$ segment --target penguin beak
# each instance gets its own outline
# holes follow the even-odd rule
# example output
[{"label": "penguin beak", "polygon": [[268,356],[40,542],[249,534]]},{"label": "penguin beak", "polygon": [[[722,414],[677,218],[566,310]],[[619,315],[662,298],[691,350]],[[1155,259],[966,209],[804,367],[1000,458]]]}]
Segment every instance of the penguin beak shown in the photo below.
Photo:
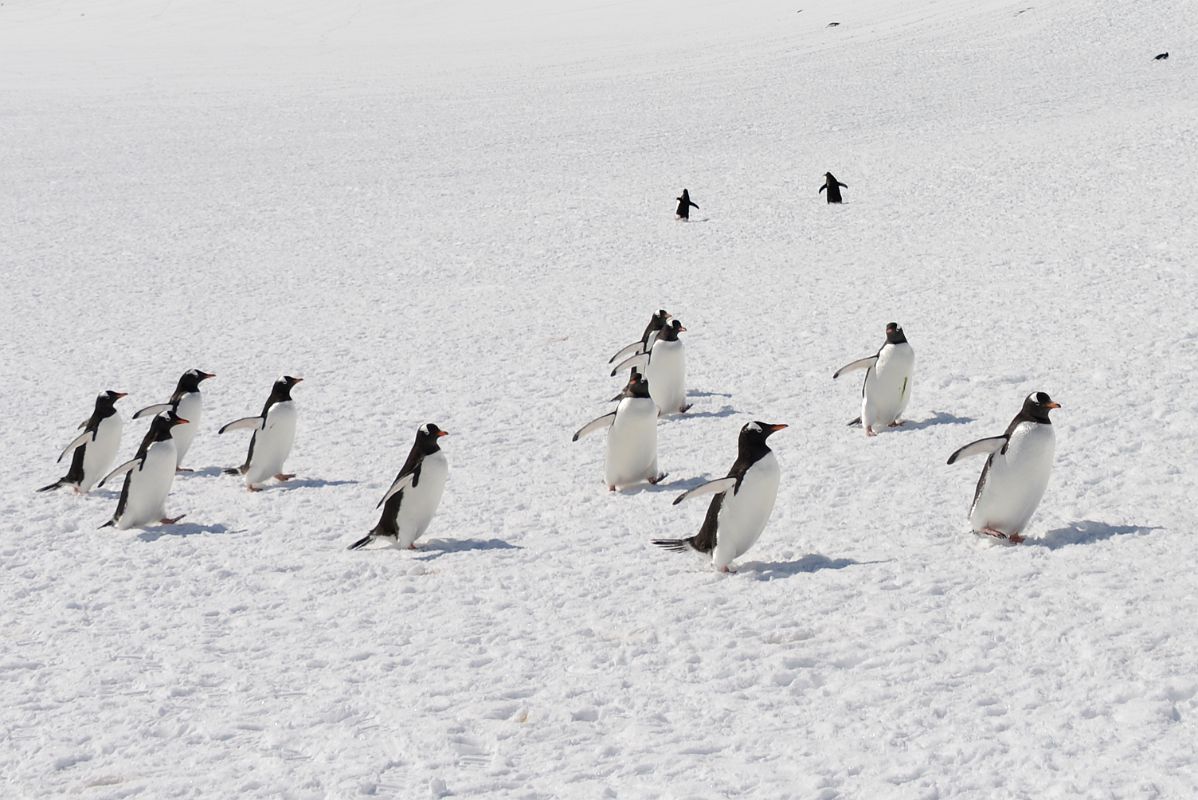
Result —
[{"label": "penguin beak", "polygon": [[213,373],[207,373],[200,371],[201,380],[205,380],[215,377],[217,376]]},{"label": "penguin beak", "polygon": [[768,429],[771,433],[776,432],[788,428],[788,424],[776,424],[768,427]]},{"label": "penguin beak", "polygon": [[304,378],[300,377],[297,377],[293,379],[295,384],[296,383],[303,382]]},{"label": "penguin beak", "polygon": [[685,326],[680,326],[678,329],[679,332],[684,332],[688,330]]},{"label": "penguin beak", "polygon": [[439,430],[437,434],[437,438],[443,437],[449,435],[449,431]]},{"label": "penguin beak", "polygon": [[1061,407],[1061,405],[1055,401],[1051,401],[1047,403],[1046,402],[1045,407],[1049,409],[1057,409]]},{"label": "penguin beak", "polygon": [[123,398],[127,396],[127,393],[121,392],[114,392],[116,399],[118,399]]},{"label": "penguin beak", "polygon": [[178,417],[175,422],[176,425],[183,424],[189,424],[190,421],[184,418]]}]

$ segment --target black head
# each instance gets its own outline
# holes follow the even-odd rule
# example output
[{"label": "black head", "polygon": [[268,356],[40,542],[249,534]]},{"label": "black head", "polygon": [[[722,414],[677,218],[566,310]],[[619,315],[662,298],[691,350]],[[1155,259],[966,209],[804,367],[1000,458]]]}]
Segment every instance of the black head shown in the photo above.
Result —
[{"label": "black head", "polygon": [[179,425],[188,424],[190,421],[179,416],[171,409],[156,416],[152,422],[148,437],[153,441],[161,441],[171,437],[173,428]]},{"label": "black head", "polygon": [[96,399],[95,409],[99,411],[111,411],[117,401],[128,394],[111,390],[107,390],[99,394]]},{"label": "black head", "polygon": [[891,344],[906,343],[907,340],[901,326],[895,322],[891,322],[886,325],[886,341]]},{"label": "black head", "polygon": [[832,173],[828,172],[825,173],[825,178],[830,181],[835,181],[835,178]]},{"label": "black head", "polygon": [[672,315],[664,309],[659,309],[651,318],[650,326],[651,330],[660,330],[665,326]]},{"label": "black head", "polygon": [[422,453],[428,455],[436,452],[440,449],[439,444],[439,438],[449,435],[447,431],[441,430],[435,423],[427,423],[419,428],[416,435],[416,445]]},{"label": "black head", "polygon": [[293,387],[305,379],[284,375],[275,381],[272,390],[271,398],[278,402],[291,400],[290,392]]},{"label": "black head", "polygon": [[755,452],[762,453],[769,450],[766,441],[772,434],[789,427],[785,424],[772,424],[759,421],[754,421],[745,424],[740,431],[738,441],[738,450],[741,455],[751,454]]},{"label": "black head", "polygon": [[1060,408],[1060,404],[1052,400],[1048,394],[1043,392],[1033,392],[1026,397],[1022,409],[1022,414],[1038,421],[1046,423],[1050,423],[1049,412],[1053,409]]},{"label": "black head", "polygon": [[664,325],[657,337],[659,341],[676,341],[678,338],[678,334],[687,330],[678,319],[676,319],[668,324]]},{"label": "black head", "polygon": [[633,370],[630,377],[626,390],[628,396],[640,398],[650,398],[648,382],[639,371]]},{"label": "black head", "polygon": [[197,369],[191,369],[182,374],[177,385],[177,391],[186,392],[194,392],[199,390],[199,384],[203,381],[216,376],[213,374]]}]

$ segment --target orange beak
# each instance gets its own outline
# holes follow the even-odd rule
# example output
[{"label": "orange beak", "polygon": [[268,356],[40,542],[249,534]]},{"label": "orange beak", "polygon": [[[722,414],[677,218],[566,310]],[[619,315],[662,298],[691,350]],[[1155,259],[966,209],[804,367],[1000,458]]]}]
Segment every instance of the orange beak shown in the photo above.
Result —
[{"label": "orange beak", "polygon": [[115,392],[117,399],[119,399],[127,396],[127,393],[121,392]]},{"label": "orange beak", "polygon": [[438,438],[443,437],[449,435],[449,432],[442,430],[441,430],[437,433]]},{"label": "orange beak", "polygon": [[186,419],[179,417],[177,419],[175,424],[189,424],[190,421]]},{"label": "orange beak", "polygon": [[1056,409],[1062,407],[1059,403],[1051,401],[1044,406],[1049,409]]},{"label": "orange beak", "polygon": [[771,432],[776,432],[790,427],[786,424],[775,424],[770,427]]}]

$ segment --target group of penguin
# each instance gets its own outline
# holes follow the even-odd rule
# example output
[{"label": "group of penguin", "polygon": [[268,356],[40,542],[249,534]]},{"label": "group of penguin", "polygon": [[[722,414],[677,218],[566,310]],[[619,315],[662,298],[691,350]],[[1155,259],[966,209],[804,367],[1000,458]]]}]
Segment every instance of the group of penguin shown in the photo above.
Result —
[{"label": "group of penguin", "polygon": [[[842,196],[840,192],[840,188],[848,188],[846,184],[840,182],[829,171],[824,175],[825,183],[820,186],[818,193],[826,193],[827,204],[839,204],[843,202]],[[688,189],[683,188],[681,196],[675,198],[678,204],[675,212],[677,220],[689,221],[689,213],[691,208],[699,209],[699,206],[691,201]]]},{"label": "group of penguin", "polygon": [[[68,485],[82,494],[119,476],[125,476],[115,514],[102,527],[125,529],[157,523],[174,524],[184,516],[167,517],[165,506],[176,473],[190,471],[182,465],[203,414],[201,383],[216,376],[193,368],[182,374],[169,401],[139,409],[132,418],[154,417],[133,458],[110,470],[122,440],[123,422],[114,405],[126,394],[110,390],[97,395],[93,412],[58,458],[72,457],[65,476],[37,491],[44,492]],[[687,413],[685,349],[678,335],[688,330],[663,308],[654,313],[640,338],[614,354],[612,376],[630,369],[627,385],[613,399],[616,409],[584,425],[572,436],[574,441],[599,430],[607,430],[605,481],[610,492],[645,481],[654,485],[667,476],[657,466],[657,425],[660,417]],[[1043,392],[1032,392],[1002,435],[977,440],[952,453],[947,464],[971,455],[987,455],[970,510],[970,522],[977,533],[1018,544],[1043,495],[1051,470],[1056,442],[1048,412],[1060,406]],[[652,542],[668,550],[708,553],[716,569],[730,573],[732,562],[748,551],[762,534],[775,503],[781,475],[779,464],[767,442],[787,424],[752,421],[740,428],[736,458],[727,475],[684,492],[673,501],[712,496],[698,534],[685,539],[659,539]],[[439,506],[448,476],[448,463],[439,441],[448,433],[430,422],[420,427],[405,463],[376,507],[383,509],[377,525],[348,548],[356,551],[377,540],[411,549],[428,528]],[[892,322],[885,327],[885,341],[876,354],[855,360],[835,372],[833,377],[864,370],[859,416],[850,422],[872,437],[883,427],[899,427],[910,398],[915,357],[901,326]],[[242,476],[246,489],[257,492],[270,478],[286,482],[295,476],[281,471],[294,443],[297,415],[291,391],[303,379],[284,375],[275,381],[261,413],[225,424],[217,433],[252,430],[246,462],[223,473]]]}]

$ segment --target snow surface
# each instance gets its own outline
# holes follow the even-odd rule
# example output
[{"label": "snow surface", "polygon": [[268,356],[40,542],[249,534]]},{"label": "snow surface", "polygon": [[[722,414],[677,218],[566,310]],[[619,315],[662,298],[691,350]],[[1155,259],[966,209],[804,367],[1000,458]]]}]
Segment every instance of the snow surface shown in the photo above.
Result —
[{"label": "snow surface", "polygon": [[[1198,795],[1198,642],[1194,559],[1198,262],[1198,8],[1189,0],[676,2],[209,0],[5,0],[0,10],[0,390],[7,421],[0,429],[0,777],[5,797],[402,797],[1191,798]],[[63,471],[53,461],[102,388],[129,391],[121,412],[166,399],[184,369],[212,370],[203,425],[166,508],[186,521],[143,531],[96,531],[115,508],[116,492],[34,494]],[[602,486],[602,439],[569,440],[620,386],[605,363],[662,306],[684,321],[693,410],[659,428],[664,485],[609,495]],[[943,464],[957,446],[1001,431],[1032,389],[1059,399],[1056,467],[1025,546],[998,547],[969,534],[966,515],[981,461]],[[648,541],[697,532],[704,504],[669,505],[674,494],[728,470],[740,425],[753,418],[792,425],[772,439],[784,473],[773,520],[732,577]],[[343,550],[375,523],[375,507],[424,421],[444,426],[451,473],[441,510],[419,552]],[[294,482],[253,495],[217,468],[241,463],[245,437],[214,435],[220,424],[257,410],[280,373],[301,374]],[[909,426],[871,440],[843,424],[858,412],[858,380],[831,381],[836,366],[877,350],[887,321],[900,321],[918,354]],[[827,206],[816,192],[828,169],[848,185],[843,207]],[[687,225],[673,220],[674,197],[686,186],[701,208]],[[122,461],[145,430],[141,420],[127,428]]]}]

